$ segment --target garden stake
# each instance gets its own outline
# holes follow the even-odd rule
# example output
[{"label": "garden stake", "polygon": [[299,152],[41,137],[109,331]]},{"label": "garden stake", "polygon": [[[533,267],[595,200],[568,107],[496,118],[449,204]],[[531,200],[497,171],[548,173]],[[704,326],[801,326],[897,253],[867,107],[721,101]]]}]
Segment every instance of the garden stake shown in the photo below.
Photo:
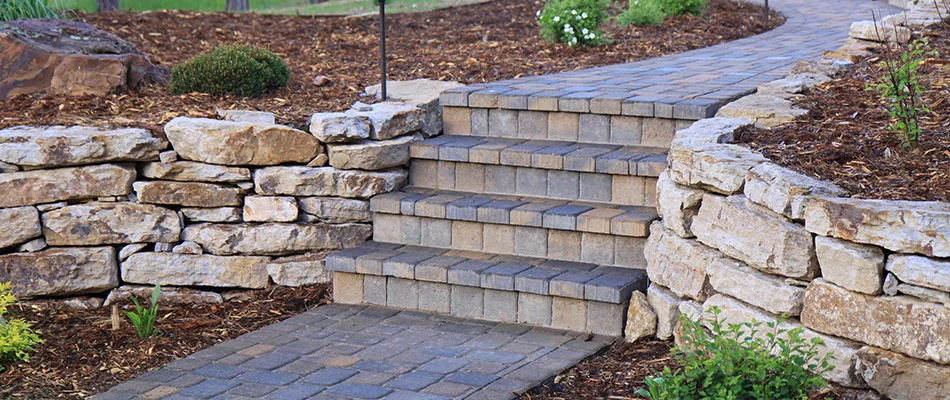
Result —
[{"label": "garden stake", "polygon": [[385,0],[379,0],[380,26],[380,30],[381,38],[380,42],[381,74],[381,100],[384,101],[387,99],[387,85],[386,78],[387,74],[386,65],[386,46],[385,37],[386,33],[385,14]]},{"label": "garden stake", "polygon": [[768,0],[764,0],[765,16],[766,23],[768,23],[770,18],[769,6],[769,2]]}]

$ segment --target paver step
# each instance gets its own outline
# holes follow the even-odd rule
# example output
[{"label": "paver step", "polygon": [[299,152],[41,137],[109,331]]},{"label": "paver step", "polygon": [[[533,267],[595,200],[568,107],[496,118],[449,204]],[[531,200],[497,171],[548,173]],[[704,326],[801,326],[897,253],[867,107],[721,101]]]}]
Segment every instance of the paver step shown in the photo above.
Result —
[{"label": "paver step", "polygon": [[622,335],[625,311],[632,291],[644,291],[648,280],[643,269],[620,268],[590,263],[575,263],[528,257],[507,256],[478,252],[448,250],[374,242],[369,243],[332,254],[326,259],[326,269],[333,271],[334,301],[347,304],[370,304],[455,315],[459,317],[523,323],[614,336]]}]

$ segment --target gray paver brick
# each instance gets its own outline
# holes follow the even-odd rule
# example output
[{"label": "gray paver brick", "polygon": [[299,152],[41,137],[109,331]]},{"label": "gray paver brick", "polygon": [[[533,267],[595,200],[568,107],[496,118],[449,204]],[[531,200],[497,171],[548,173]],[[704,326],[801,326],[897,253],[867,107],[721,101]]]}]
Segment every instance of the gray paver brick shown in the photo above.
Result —
[{"label": "gray paver brick", "polygon": [[482,288],[511,291],[514,289],[515,276],[522,271],[533,267],[531,264],[524,262],[503,262],[481,272],[480,284]]},{"label": "gray paver brick", "polygon": [[188,396],[207,397],[211,397],[225,392],[239,384],[240,383],[230,380],[220,379],[216,379],[208,379],[182,390],[179,394]]},{"label": "gray paver brick", "polygon": [[381,398],[391,392],[391,390],[380,386],[366,385],[346,383],[342,383],[329,388],[328,393],[336,394],[352,398],[367,399],[376,399]]},{"label": "gray paver brick", "polygon": [[418,391],[440,380],[443,376],[443,374],[423,371],[414,371],[398,377],[386,384],[386,386],[395,389],[401,389]]},{"label": "gray paver brick", "polygon": [[517,314],[518,296],[516,292],[490,289],[484,290],[484,310],[483,315],[487,320],[506,322],[516,322],[517,318]]}]

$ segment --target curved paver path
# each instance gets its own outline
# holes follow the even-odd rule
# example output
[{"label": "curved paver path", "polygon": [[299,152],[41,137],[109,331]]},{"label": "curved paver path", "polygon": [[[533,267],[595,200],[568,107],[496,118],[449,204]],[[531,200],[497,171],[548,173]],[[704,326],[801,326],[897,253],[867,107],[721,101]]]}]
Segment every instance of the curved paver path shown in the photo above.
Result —
[{"label": "curved paver path", "polygon": [[[575,122],[574,143],[530,139],[518,116],[518,137],[472,138],[448,135],[413,144],[412,185],[448,183],[449,189],[398,192],[373,198],[377,241],[328,257],[327,268],[333,270],[336,303],[366,303],[432,311],[455,316],[364,305],[331,304],[207,349],[117,386],[96,399],[233,399],[374,398],[399,399],[503,399],[531,387],[608,345],[622,330],[623,315],[632,290],[642,290],[644,274],[636,248],[643,245],[646,227],[656,215],[645,195],[633,204],[631,191],[645,189],[666,158],[648,143],[614,142],[613,124],[592,126],[596,132],[578,135]],[[871,9],[893,11],[882,3],[860,0],[779,0],[772,3],[788,17],[786,24],[768,33],[712,47],[634,63],[466,87],[443,94],[444,105],[465,111],[465,107],[618,115],[686,120],[704,119],[726,102],[784,75],[797,60],[815,57],[844,43],[851,20],[867,19]],[[491,198],[490,179],[497,193],[504,179],[490,176],[486,169],[513,171],[517,165],[519,179],[508,176],[508,186],[544,198]],[[563,327],[572,331],[463,318],[471,317]],[[606,186],[585,193],[585,186],[606,181]],[[575,198],[601,203],[565,204]],[[442,175],[444,165],[451,167],[450,180]],[[609,145],[597,140],[609,136]]]}]

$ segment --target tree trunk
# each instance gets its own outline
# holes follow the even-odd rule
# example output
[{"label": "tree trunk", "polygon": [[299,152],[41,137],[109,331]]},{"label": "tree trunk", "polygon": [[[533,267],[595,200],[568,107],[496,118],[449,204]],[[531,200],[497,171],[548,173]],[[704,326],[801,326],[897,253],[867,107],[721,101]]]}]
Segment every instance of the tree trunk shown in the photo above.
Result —
[{"label": "tree trunk", "polygon": [[119,10],[119,0],[97,0],[97,12],[110,11],[114,11]]},{"label": "tree trunk", "polygon": [[249,7],[248,0],[226,0],[226,11],[231,12],[244,12],[249,11]]}]

